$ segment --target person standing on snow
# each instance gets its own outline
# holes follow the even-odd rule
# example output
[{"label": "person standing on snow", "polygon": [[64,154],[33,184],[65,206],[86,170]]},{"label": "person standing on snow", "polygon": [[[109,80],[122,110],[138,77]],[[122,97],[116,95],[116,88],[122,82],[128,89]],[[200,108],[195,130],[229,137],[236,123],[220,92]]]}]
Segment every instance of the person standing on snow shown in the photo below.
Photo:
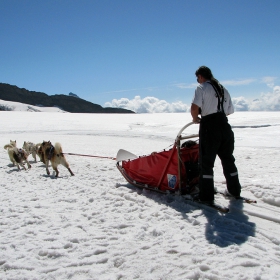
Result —
[{"label": "person standing on snow", "polygon": [[[201,66],[195,73],[199,84],[195,92],[191,107],[191,113],[194,123],[200,123],[199,134],[199,162],[200,166],[199,185],[199,194],[194,198],[203,202],[214,203],[214,196],[215,192],[214,187],[213,169],[216,155],[221,159],[224,175],[226,179],[228,193],[235,197],[239,197],[241,192],[241,187],[238,176],[238,172],[235,163],[235,159],[233,155],[234,147],[234,134],[228,122],[227,115],[234,113],[234,109],[229,92],[214,78],[210,69],[205,66]],[[198,114],[201,114],[201,118],[199,118]]]}]

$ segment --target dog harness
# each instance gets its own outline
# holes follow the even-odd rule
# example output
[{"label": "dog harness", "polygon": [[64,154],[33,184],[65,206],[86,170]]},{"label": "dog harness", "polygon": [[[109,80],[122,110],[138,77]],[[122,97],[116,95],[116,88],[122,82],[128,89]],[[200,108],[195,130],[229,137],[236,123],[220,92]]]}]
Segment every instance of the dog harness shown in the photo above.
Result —
[{"label": "dog harness", "polygon": [[24,157],[25,150],[24,152],[24,150],[20,148],[19,150],[18,148],[18,156],[22,157],[23,159]]}]

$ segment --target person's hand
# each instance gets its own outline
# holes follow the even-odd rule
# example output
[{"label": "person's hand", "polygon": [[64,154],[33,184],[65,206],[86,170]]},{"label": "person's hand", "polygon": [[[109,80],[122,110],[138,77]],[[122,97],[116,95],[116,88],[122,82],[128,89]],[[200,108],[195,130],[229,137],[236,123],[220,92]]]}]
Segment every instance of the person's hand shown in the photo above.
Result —
[{"label": "person's hand", "polygon": [[195,117],[197,118],[193,118],[193,122],[197,124],[200,123],[200,119],[201,121],[200,117]]}]

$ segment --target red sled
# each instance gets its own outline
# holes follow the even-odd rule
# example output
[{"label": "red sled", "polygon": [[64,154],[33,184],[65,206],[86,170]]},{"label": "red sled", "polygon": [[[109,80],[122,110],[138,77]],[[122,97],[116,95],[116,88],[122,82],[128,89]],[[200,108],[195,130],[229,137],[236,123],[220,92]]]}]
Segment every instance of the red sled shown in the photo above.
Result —
[{"label": "red sled", "polygon": [[190,194],[198,183],[198,177],[199,173],[198,169],[199,147],[198,140],[195,141],[189,140],[182,143],[183,140],[194,138],[198,138],[198,134],[195,134],[187,136],[182,136],[183,131],[194,123],[192,122],[183,127],[179,132],[176,138],[173,146],[170,150],[166,150],[159,152],[154,152],[149,155],[139,157],[123,149],[119,150],[116,159],[117,163],[116,165],[123,176],[129,183],[138,187],[152,190],[163,193]]}]

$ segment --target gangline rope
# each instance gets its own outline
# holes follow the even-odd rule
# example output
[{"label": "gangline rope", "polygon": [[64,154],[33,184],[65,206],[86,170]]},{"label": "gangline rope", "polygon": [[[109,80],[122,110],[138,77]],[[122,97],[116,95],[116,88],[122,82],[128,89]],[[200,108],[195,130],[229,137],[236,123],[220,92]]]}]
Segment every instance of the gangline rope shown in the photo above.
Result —
[{"label": "gangline rope", "polygon": [[78,154],[75,153],[61,153],[64,155],[72,155],[79,156],[92,157],[99,158],[103,158],[115,160],[117,159],[114,157],[99,156],[93,155]]}]

